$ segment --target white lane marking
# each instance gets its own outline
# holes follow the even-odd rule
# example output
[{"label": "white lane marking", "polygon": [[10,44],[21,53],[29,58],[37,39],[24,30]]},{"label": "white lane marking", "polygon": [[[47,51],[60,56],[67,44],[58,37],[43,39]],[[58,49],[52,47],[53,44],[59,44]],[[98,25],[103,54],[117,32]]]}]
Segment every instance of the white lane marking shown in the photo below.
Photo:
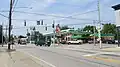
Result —
[{"label": "white lane marking", "polygon": [[30,54],[31,53],[25,52],[24,53],[38,60],[43,62],[48,65],[52,67],[56,67],[56,66],[48,62],[46,62],[46,61],[39,58],[35,56]]},{"label": "white lane marking", "polygon": [[96,54],[92,54],[82,55],[86,57],[89,56],[93,56],[100,55],[98,53]]},{"label": "white lane marking", "polygon": [[120,56],[120,54],[112,52],[99,52],[101,53],[91,54],[82,55],[87,57],[88,56],[94,56],[103,54],[107,54],[118,55]]}]

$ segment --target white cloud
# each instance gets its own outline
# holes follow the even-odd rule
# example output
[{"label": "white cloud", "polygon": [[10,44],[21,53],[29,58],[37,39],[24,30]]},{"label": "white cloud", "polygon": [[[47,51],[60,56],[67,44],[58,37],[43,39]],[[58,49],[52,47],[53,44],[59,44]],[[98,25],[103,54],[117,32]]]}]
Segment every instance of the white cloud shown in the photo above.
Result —
[{"label": "white cloud", "polygon": [[48,3],[55,3],[57,1],[55,0],[47,0]]}]

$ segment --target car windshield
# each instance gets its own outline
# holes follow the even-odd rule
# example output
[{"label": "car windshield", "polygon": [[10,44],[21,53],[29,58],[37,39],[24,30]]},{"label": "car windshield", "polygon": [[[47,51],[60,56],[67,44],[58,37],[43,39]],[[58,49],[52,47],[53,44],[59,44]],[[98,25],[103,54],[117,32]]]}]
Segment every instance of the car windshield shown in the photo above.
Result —
[{"label": "car windshield", "polygon": [[0,5],[0,67],[120,67],[120,0],[1,0]]}]

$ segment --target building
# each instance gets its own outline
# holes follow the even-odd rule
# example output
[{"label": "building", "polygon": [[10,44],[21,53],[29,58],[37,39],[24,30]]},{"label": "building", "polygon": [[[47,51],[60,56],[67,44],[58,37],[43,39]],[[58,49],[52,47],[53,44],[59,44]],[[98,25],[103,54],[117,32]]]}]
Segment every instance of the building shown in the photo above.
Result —
[{"label": "building", "polygon": [[116,21],[116,25],[118,29],[119,33],[120,31],[120,4],[116,5],[111,7],[115,10]]},{"label": "building", "polygon": [[111,7],[115,10],[116,22],[116,24],[119,28],[120,24],[120,4],[116,5]]},{"label": "building", "polygon": [[[117,32],[117,37],[119,44],[120,42],[120,4],[116,5],[112,6],[112,7],[115,11],[116,20]],[[119,45],[118,44],[118,46],[119,46]]]},{"label": "building", "polygon": [[118,29],[119,33],[120,31],[120,4],[116,5],[111,7],[115,10],[116,21],[116,25]]}]

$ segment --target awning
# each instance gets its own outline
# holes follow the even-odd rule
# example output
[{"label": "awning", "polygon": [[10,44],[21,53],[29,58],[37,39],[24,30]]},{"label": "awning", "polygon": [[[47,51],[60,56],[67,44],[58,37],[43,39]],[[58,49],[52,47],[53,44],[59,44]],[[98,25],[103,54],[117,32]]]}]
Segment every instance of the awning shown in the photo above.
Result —
[{"label": "awning", "polygon": [[[116,35],[113,34],[101,34],[101,37],[111,37],[112,35],[112,37]],[[94,36],[95,35],[97,37],[100,35],[98,34],[92,34],[89,36]]]},{"label": "awning", "polygon": [[75,39],[81,39],[86,38],[88,37],[78,36],[73,36],[70,38]]}]

